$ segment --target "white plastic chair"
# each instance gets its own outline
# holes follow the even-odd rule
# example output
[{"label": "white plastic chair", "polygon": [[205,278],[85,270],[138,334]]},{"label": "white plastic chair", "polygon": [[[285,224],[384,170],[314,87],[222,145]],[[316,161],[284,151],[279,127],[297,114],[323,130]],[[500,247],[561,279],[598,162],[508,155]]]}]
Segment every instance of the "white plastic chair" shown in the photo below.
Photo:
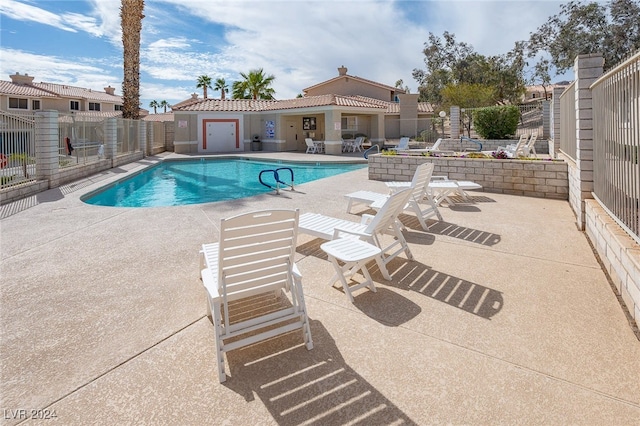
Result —
[{"label": "white plastic chair", "polygon": [[[408,186],[411,190],[411,195],[404,209],[415,214],[424,230],[428,230],[428,226],[426,220],[431,217],[436,216],[440,222],[443,220],[436,203],[429,192],[428,189],[434,167],[433,163],[422,163],[417,167],[412,180]],[[363,190],[344,195],[348,200],[347,212],[350,213],[354,203],[363,203],[374,209],[379,210],[389,197],[389,195],[376,192]],[[427,203],[425,207],[422,203],[424,199]]]},{"label": "white plastic chair", "polygon": [[309,154],[314,154],[319,152],[318,147],[318,145],[314,143],[314,141],[310,138],[305,138],[305,142],[307,146],[306,153]]},{"label": "white plastic chair", "polygon": [[[304,233],[327,240],[345,237],[359,238],[380,248],[383,252],[376,259],[379,268],[385,279],[390,280],[391,278],[385,265],[404,251],[408,259],[414,258],[402,233],[402,226],[398,219],[411,194],[411,190],[404,190],[391,195],[374,216],[367,214],[363,215],[359,223],[315,213],[306,213],[300,216],[299,231]],[[384,233],[393,236],[393,241],[385,246],[381,237]]]},{"label": "white plastic chair", "polygon": [[396,151],[408,150],[409,148],[409,142],[410,138],[408,137],[402,137],[399,142],[397,146],[389,148],[389,150],[398,152]]},{"label": "white plastic chair", "polygon": [[[294,262],[299,216],[299,210],[265,210],[235,216],[221,221],[219,243],[202,245],[201,278],[208,295],[209,309],[214,328],[218,374],[221,383],[226,380],[224,365],[224,353],[298,329],[302,330],[302,336],[308,350],[313,348],[308,316],[306,311],[300,274]],[[260,311],[247,318],[248,312],[242,312],[242,318],[232,318],[230,306],[233,302],[272,295],[280,296],[284,290],[290,293],[290,299],[286,305],[282,299],[273,305],[278,306],[265,312]]]}]

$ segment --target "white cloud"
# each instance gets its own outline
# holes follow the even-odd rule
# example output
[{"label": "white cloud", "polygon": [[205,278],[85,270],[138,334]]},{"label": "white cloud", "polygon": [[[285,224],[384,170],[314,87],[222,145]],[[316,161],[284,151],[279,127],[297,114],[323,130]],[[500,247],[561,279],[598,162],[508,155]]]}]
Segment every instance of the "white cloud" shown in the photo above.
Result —
[{"label": "white cloud", "polygon": [[[559,10],[560,1],[396,1],[353,0],[349,1],[278,1],[148,0],[145,4],[141,45],[141,92],[144,99],[155,99],[157,90],[172,103],[188,98],[195,89],[197,76],[205,74],[217,78],[225,78],[229,85],[240,77],[238,73],[260,68],[277,77],[273,86],[279,99],[294,97],[306,87],[337,76],[337,67],[344,65],[350,74],[390,85],[401,79],[415,94],[417,85],[412,76],[413,68],[424,68],[423,48],[430,31],[440,37],[445,30],[454,33],[457,41],[471,44],[477,52],[487,55],[507,53],[516,41],[528,39],[529,34]],[[37,22],[60,29],[88,34],[84,42],[92,51],[86,57],[63,57],[63,51],[29,55],[12,46],[20,62],[13,61],[7,73],[5,61],[0,65],[5,75],[18,71],[37,74],[39,79],[100,88],[108,84],[120,88],[122,58],[103,58],[106,49],[113,55],[113,46],[121,53],[120,0],[87,0],[82,7],[56,14],[26,3],[0,0],[0,12],[10,18]],[[93,44],[96,37],[109,42],[110,49]],[[52,2],[32,2],[44,8]]]},{"label": "white cloud", "polygon": [[60,16],[37,7],[31,5],[10,0],[3,0],[0,4],[0,13],[4,14],[9,18],[22,21],[31,21],[55,27],[65,31],[76,32],[75,28],[69,28],[65,23],[64,19]]}]

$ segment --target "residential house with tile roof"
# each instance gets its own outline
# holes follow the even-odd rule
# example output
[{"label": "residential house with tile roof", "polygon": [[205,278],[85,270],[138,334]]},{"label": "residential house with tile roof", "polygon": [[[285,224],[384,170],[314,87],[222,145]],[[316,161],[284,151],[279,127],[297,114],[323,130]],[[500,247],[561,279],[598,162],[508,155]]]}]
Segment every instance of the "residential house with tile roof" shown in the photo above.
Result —
[{"label": "residential house with tile roof", "polygon": [[240,152],[249,150],[250,144],[255,139],[261,140],[263,151],[302,151],[306,149],[305,138],[324,141],[327,153],[340,154],[343,139],[363,135],[372,143],[382,143],[387,139],[394,139],[404,136],[415,136],[430,128],[433,109],[430,104],[418,102],[418,95],[407,94],[404,90],[347,74],[347,69],[343,66],[338,68],[339,76],[302,90],[304,97],[285,100],[222,99],[200,99],[196,95],[171,107],[175,117],[175,137],[174,148],[176,152],[192,153]]},{"label": "residential house with tile roof", "polygon": [[121,116],[122,104],[122,97],[115,94],[115,89],[110,86],[106,87],[101,91],[60,84],[40,82],[34,82],[34,77],[27,74],[16,73],[10,76],[11,81],[0,81],[0,109],[9,112],[31,112],[41,110],[56,110],[62,113],[89,113],[93,115],[116,116]]}]

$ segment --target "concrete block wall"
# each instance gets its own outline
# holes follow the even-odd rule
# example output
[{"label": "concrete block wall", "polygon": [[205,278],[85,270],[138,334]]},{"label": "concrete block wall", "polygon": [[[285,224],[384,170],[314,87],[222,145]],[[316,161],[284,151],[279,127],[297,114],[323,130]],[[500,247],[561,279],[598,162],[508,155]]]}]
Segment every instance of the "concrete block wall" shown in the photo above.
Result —
[{"label": "concrete block wall", "polygon": [[374,154],[369,157],[369,179],[385,181],[411,181],[418,164],[431,161],[434,165],[434,175],[445,175],[454,180],[468,180],[473,181],[483,186],[483,191],[542,198],[568,199],[569,188],[567,164],[562,161],[536,160],[517,160],[475,159],[448,157],[429,157],[414,155],[390,155]]},{"label": "concrete block wall", "polygon": [[599,255],[605,269],[612,281],[617,295],[621,297],[636,326],[640,326],[640,245],[631,238],[610,216],[600,205],[597,201],[593,200],[585,200],[586,220],[586,233]]}]

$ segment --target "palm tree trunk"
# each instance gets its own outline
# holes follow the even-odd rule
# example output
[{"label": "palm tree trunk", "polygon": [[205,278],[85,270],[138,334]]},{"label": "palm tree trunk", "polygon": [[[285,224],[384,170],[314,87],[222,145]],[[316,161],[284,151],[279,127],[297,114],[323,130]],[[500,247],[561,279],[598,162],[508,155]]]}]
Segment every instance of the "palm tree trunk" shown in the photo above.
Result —
[{"label": "palm tree trunk", "polygon": [[124,69],[123,92],[123,118],[135,119],[139,119],[140,77],[140,36],[142,24],[144,4],[144,0],[121,0],[121,18],[123,49]]}]

